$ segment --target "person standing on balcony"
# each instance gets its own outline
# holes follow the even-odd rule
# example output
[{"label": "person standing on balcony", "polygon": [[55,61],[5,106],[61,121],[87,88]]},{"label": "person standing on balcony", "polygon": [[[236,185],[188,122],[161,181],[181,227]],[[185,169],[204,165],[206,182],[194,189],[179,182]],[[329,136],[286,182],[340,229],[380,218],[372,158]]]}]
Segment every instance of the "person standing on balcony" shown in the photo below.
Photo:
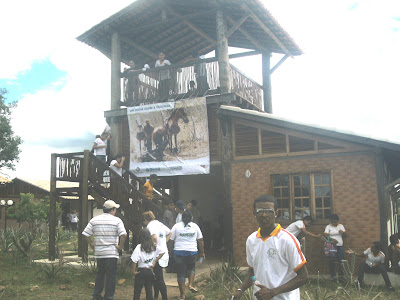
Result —
[{"label": "person standing on balcony", "polygon": [[[105,164],[107,163],[106,152],[107,144],[107,140],[108,134],[105,132],[103,132],[100,137],[95,140],[92,148],[94,149],[94,154],[99,160]],[[103,183],[103,174],[105,170],[105,166],[98,166],[97,169],[97,176],[99,181]]]},{"label": "person standing on balcony", "polygon": [[[194,64],[194,72],[196,76],[197,88],[198,91],[200,95],[204,94],[209,88],[209,87],[207,79],[207,72],[206,63],[200,62]],[[193,58],[197,58],[199,53],[195,52],[192,56]],[[203,56],[198,57],[201,59],[205,59],[205,56],[201,55]]]},{"label": "person standing on balcony", "polygon": [[[169,96],[170,88],[170,79],[171,77],[169,68],[165,70],[163,70],[159,71],[159,93],[160,97]],[[169,60],[165,59],[165,54],[161,51],[159,54],[159,58],[156,62],[155,65],[156,69],[158,67],[170,66],[171,64]]]},{"label": "person standing on balcony", "polygon": [[124,92],[125,101],[130,105],[134,103],[134,100],[138,100],[138,95],[139,79],[138,74],[134,74],[135,71],[139,71],[139,69],[136,69],[134,60],[130,60],[128,64],[130,66],[127,68],[125,68],[123,73],[119,73],[121,78],[125,78],[127,79],[124,84],[125,89]]},{"label": "person standing on balcony", "polygon": [[[121,219],[115,216],[117,209],[121,206],[112,200],[106,200],[103,205],[103,214],[97,216],[91,219],[82,233],[85,237],[87,242],[94,251],[94,256],[97,261],[97,271],[93,295],[93,300],[108,299],[113,299],[115,291],[117,270],[117,263],[119,256],[119,251],[122,250],[127,234],[123,223]],[[103,288],[105,288],[104,299],[101,295]],[[94,236],[94,241],[92,241],[91,236]]]},{"label": "person standing on balcony", "polygon": [[106,142],[108,134],[105,132],[103,132],[101,136],[95,140],[92,148],[94,149],[94,155],[100,160],[104,163],[106,163],[106,150],[107,144]]}]

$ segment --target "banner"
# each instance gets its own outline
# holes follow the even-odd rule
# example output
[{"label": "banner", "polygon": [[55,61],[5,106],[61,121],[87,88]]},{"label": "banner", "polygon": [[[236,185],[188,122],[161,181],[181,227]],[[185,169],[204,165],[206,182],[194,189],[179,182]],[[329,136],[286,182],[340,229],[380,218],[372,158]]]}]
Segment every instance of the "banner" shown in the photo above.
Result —
[{"label": "banner", "polygon": [[208,122],[207,115],[206,99],[204,97],[173,102],[158,103],[127,108],[130,134],[130,171],[139,177],[148,176],[153,173],[159,176],[165,176],[199,174],[209,174],[210,164]]}]

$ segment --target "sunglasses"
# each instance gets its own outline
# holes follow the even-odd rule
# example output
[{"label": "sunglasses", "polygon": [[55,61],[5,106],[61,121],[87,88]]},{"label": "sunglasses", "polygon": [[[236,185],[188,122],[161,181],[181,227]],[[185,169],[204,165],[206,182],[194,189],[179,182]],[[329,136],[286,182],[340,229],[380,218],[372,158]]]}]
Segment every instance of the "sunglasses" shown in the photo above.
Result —
[{"label": "sunglasses", "polygon": [[268,215],[272,215],[275,214],[275,210],[273,209],[263,209],[259,208],[261,209],[256,209],[255,212],[257,215],[263,215],[264,213]]}]

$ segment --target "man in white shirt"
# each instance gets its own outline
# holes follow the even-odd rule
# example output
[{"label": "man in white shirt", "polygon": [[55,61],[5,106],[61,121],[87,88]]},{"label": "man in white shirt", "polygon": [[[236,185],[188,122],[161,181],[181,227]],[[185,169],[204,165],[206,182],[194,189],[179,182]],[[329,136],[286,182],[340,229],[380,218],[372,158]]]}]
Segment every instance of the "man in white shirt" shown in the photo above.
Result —
[{"label": "man in white shirt", "polygon": [[111,161],[110,165],[110,169],[111,169],[121,176],[122,176],[123,172],[122,173],[123,169],[122,168],[124,164],[125,158],[122,154],[118,154],[115,158],[115,159]]},{"label": "man in white shirt", "polygon": [[294,235],[299,241],[306,235],[311,236],[316,238],[320,238],[322,234],[314,234],[307,230],[305,228],[311,226],[312,222],[312,220],[311,216],[305,216],[303,219],[298,221],[294,222],[287,227],[286,230]]},{"label": "man in white shirt", "polygon": [[154,298],[158,298],[159,291],[161,294],[163,300],[168,300],[166,285],[164,281],[162,268],[168,266],[168,252],[167,243],[171,236],[171,232],[169,228],[162,223],[155,219],[154,215],[151,211],[147,211],[142,214],[143,219],[143,223],[147,228],[152,236],[154,242],[164,254],[160,261],[159,260],[154,268],[155,281],[154,288]]},{"label": "man in white shirt", "polygon": [[[169,96],[170,86],[170,71],[171,70],[168,69],[164,70],[160,70],[159,73],[159,92],[160,96]],[[170,60],[165,59],[165,55],[162,51],[159,54],[159,60],[156,61],[155,65],[156,69],[158,67],[170,66],[172,64],[168,61]]]},{"label": "man in white shirt", "polygon": [[306,261],[297,239],[291,234],[274,221],[277,215],[277,201],[272,195],[263,195],[254,200],[254,214],[260,227],[259,229],[249,236],[246,243],[246,250],[247,262],[249,266],[248,273],[240,288],[233,294],[233,299],[238,299],[242,296],[243,292],[253,284],[252,276],[256,276],[257,282],[254,288],[254,299],[300,299],[300,294],[299,287],[305,284],[308,279],[308,272],[305,265]]},{"label": "man in white shirt", "polygon": [[380,249],[381,247],[380,242],[373,242],[372,246],[366,250],[361,254],[359,254],[354,251],[350,250],[346,250],[346,253],[352,254],[354,253],[360,257],[366,257],[365,262],[361,263],[359,268],[358,281],[360,288],[364,286],[363,280],[364,278],[364,274],[367,270],[368,273],[373,273],[380,272],[385,282],[386,286],[389,291],[395,291],[391,284],[390,280],[384,265],[385,259],[385,255]]},{"label": "man in white shirt", "polygon": [[[85,237],[88,243],[94,250],[94,256],[97,260],[97,271],[94,291],[92,295],[94,300],[107,299],[113,299],[115,291],[117,268],[117,261],[119,257],[119,250],[122,250],[127,234],[123,223],[121,219],[115,216],[117,209],[121,206],[112,200],[107,200],[103,205],[103,211],[104,213],[91,219],[82,233]],[[101,297],[101,293],[105,286],[105,291],[104,298]],[[94,241],[89,237],[94,236]]]}]

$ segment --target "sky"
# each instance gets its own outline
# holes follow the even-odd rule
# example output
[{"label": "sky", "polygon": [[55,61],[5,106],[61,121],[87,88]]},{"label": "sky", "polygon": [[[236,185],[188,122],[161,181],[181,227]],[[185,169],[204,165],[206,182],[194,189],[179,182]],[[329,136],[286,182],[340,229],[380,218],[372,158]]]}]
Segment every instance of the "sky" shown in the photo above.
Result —
[{"label": "sky", "polygon": [[[261,0],[269,11],[303,51],[303,55],[287,59],[272,75],[272,95],[273,113],[277,116],[312,125],[347,131],[400,143],[400,132],[397,128],[397,111],[400,101],[400,0],[353,1],[347,0],[328,1],[324,0]],[[14,171],[4,169],[0,171],[4,175],[34,180],[50,180],[50,153],[77,152],[91,148],[96,134],[100,134],[105,126],[104,111],[110,109],[110,61],[98,51],[76,40],[76,37],[129,4],[132,0],[99,1],[89,0],[81,1],[15,0],[0,2],[0,25],[3,44],[0,50],[0,87],[9,89],[7,100],[19,102],[12,115],[12,128],[22,139],[20,159]],[[257,56],[230,61],[254,80],[262,83],[261,58]],[[272,65],[280,59],[281,55],[273,55]]]}]

